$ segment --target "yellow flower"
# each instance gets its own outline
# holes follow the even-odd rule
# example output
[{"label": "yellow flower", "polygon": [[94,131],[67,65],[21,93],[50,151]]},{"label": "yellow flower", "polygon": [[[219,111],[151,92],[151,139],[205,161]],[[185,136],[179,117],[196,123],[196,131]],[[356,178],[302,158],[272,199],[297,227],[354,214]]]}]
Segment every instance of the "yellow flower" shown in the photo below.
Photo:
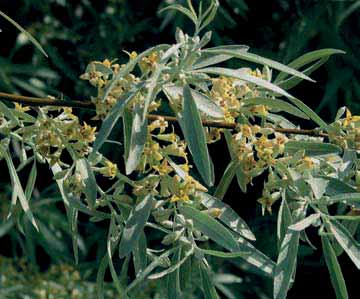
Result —
[{"label": "yellow flower", "polygon": [[99,171],[103,175],[112,179],[116,176],[117,172],[118,169],[116,164],[112,163],[112,162],[107,160],[106,162],[105,160],[105,167],[100,168]]},{"label": "yellow flower", "polygon": [[250,108],[250,112],[251,112],[258,115],[263,116],[267,116],[268,114],[268,108],[264,105],[256,105]]},{"label": "yellow flower", "polygon": [[95,135],[96,127],[91,127],[91,126],[86,124],[86,122],[84,122],[84,127],[83,125],[80,129],[80,133],[83,141],[91,143],[92,142],[95,140]]},{"label": "yellow flower", "polygon": [[15,110],[19,111],[20,112],[24,112],[22,113],[29,111],[30,109],[30,107],[26,106],[22,106],[21,104],[17,103],[15,103]]},{"label": "yellow flower", "polygon": [[160,118],[154,121],[149,125],[148,126],[148,131],[151,132],[155,130],[155,129],[159,129],[161,134],[162,133],[163,133],[168,126],[168,122],[163,119],[165,118],[161,117]]},{"label": "yellow flower", "polygon": [[153,170],[154,169],[161,175],[165,175],[173,171],[172,167],[169,166],[167,161],[164,159],[161,163],[161,164],[157,166],[153,166]]},{"label": "yellow flower", "polygon": [[110,60],[106,59],[102,62],[102,63],[105,67],[110,68],[112,63],[111,62]]},{"label": "yellow flower", "polygon": [[124,50],[123,52],[124,52],[129,56],[130,60],[131,60],[135,59],[138,55],[137,52],[133,51],[131,53],[127,51]]}]

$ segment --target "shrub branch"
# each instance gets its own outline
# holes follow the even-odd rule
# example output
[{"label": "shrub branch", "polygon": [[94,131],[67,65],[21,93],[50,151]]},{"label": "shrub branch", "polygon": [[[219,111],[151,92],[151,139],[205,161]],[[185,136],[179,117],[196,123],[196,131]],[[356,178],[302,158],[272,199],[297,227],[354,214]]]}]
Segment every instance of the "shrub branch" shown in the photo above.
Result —
[{"label": "shrub branch", "polygon": [[[7,101],[21,103],[30,106],[51,106],[68,107],[94,110],[95,106],[92,102],[88,101],[72,101],[47,97],[48,98],[31,97],[19,95],[0,92],[0,98]],[[272,128],[277,132],[285,134],[290,134],[305,135],[317,137],[328,137],[328,134],[320,132],[316,129],[302,129],[280,128]],[[203,120],[202,122],[204,126],[208,127],[228,129],[236,129],[236,123]],[[146,116],[150,120],[156,120],[162,118],[169,122],[176,123],[177,121],[176,117],[163,115],[150,114]]]}]

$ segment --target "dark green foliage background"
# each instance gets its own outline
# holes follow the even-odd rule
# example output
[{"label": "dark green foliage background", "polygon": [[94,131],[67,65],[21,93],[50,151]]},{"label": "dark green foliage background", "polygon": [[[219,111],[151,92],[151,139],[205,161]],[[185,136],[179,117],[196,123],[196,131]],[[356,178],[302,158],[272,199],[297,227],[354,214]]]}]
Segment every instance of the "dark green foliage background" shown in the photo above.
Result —
[{"label": "dark green foliage background", "polygon": [[[19,23],[38,39],[49,55],[48,60],[29,43],[23,45],[19,40],[17,30],[0,18],[1,37],[0,58],[0,91],[39,96],[51,96],[87,100],[95,91],[79,78],[89,61],[118,58],[121,63],[128,58],[121,50],[140,52],[150,46],[160,43],[172,43],[176,26],[183,28],[185,32],[193,33],[191,25],[182,15],[170,13],[158,15],[157,10],[173,1],[147,0],[107,0],[101,1],[81,0],[1,0],[0,9]],[[355,114],[360,113],[360,8],[359,1],[247,0],[221,0],[221,10],[209,28],[214,31],[213,45],[228,44],[245,44],[251,47],[250,51],[286,63],[306,52],[322,48],[335,48],[345,50],[347,55],[333,57],[312,76],[318,83],[304,82],[293,90],[293,94],[315,109],[327,121],[332,120],[338,108],[346,104]],[[247,195],[242,194],[234,184],[225,198],[249,224],[258,238],[257,247],[271,256],[275,257],[275,218],[269,215],[262,217],[256,199],[260,196],[262,183],[260,178],[254,182]],[[307,247],[300,247],[301,254],[296,282],[288,298],[312,298],[309,292],[321,288],[323,298],[334,298],[326,267],[319,250],[312,250]],[[29,256],[43,271],[53,262],[72,262],[71,241],[70,236],[65,234],[63,239],[54,244],[42,237]],[[105,241],[98,238],[105,235],[104,227],[89,223],[85,217],[78,228],[85,239],[86,250],[82,251],[80,269],[95,268],[104,251]],[[271,294],[271,281],[245,271],[244,267],[227,266],[234,274],[244,278],[243,284],[236,285],[240,298],[262,298]],[[0,239],[1,245],[0,254],[13,257],[24,253],[22,246],[27,240],[13,228]],[[61,204],[55,203],[34,213],[52,230],[50,223],[56,228],[66,226]],[[0,222],[6,215],[6,202],[10,200],[10,188],[4,165],[0,163]],[[340,259],[348,285],[350,298],[356,298],[355,279],[358,273],[344,254]],[[218,178],[223,171],[230,157],[218,154],[227,151],[224,143],[210,146]],[[37,182],[41,196],[51,198],[56,189],[53,185],[49,187],[50,179],[48,175]],[[122,152],[112,151],[114,161],[122,161]],[[322,247],[314,233],[314,245]]]}]

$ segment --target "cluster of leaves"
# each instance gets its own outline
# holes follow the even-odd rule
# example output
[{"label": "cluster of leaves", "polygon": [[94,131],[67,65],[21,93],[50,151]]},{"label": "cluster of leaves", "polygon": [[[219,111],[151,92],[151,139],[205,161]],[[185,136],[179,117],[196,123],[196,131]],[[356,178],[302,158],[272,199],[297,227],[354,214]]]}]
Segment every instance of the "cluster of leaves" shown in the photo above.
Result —
[{"label": "cluster of leaves", "polygon": [[[204,48],[211,40],[211,32],[199,35],[215,16],[220,3],[212,0],[206,10],[200,6],[197,13],[190,0],[187,7],[174,4],[165,9],[179,10],[195,24],[195,33],[193,38],[177,28],[174,45],[160,44],[140,53],[129,53],[129,61],[123,65],[107,60],[91,63],[81,77],[97,88],[97,95],[91,99],[96,113],[94,120],[102,120],[98,130],[84,123],[68,108],[43,107],[32,110],[17,104],[13,109],[1,102],[0,109],[1,156],[7,164],[13,188],[10,212],[15,217],[3,225],[9,230],[15,223],[25,234],[24,221],[28,222],[41,233],[51,234],[34,215],[34,208],[42,202],[33,198],[38,164],[49,164],[65,206],[68,223],[66,231],[72,238],[75,261],[79,260],[80,237],[78,231],[78,214],[90,215],[89,221],[107,223],[106,247],[96,276],[98,297],[103,299],[104,279],[108,267],[119,298],[138,298],[136,288],[141,284],[162,286],[158,296],[155,290],[151,296],[184,297],[189,298],[200,291],[208,298],[218,298],[218,291],[230,298],[235,298],[224,277],[213,275],[212,258],[242,259],[264,275],[273,279],[273,298],[284,298],[295,279],[299,240],[313,246],[305,230],[311,226],[318,230],[331,279],[338,298],[348,298],[337,256],[345,252],[360,269],[360,249],[355,237],[359,222],[359,165],[357,155],[359,149],[360,120],[345,108],[340,109],[333,124],[326,124],[311,108],[287,92],[303,80],[313,81],[308,76],[331,56],[343,52],[335,49],[323,49],[308,53],[286,65],[248,52],[249,48],[242,45],[235,45]],[[262,174],[267,176],[260,202],[264,209],[271,212],[274,202],[281,201],[277,225],[278,257],[276,263],[250,243],[257,238],[248,226],[223,199],[234,177],[244,193],[252,180]],[[232,159],[218,185],[211,189],[215,182],[214,167],[207,144],[225,138]],[[300,129],[285,117],[289,114],[315,123],[318,127],[311,136],[294,134]],[[124,152],[124,163],[116,163],[100,152],[104,144],[109,142]],[[263,69],[232,69],[217,65],[234,58],[261,65]],[[123,125],[123,146],[109,138],[120,118]],[[31,162],[32,169],[24,191],[18,173]],[[179,125],[183,138],[175,127],[170,128],[169,122],[175,118]],[[167,115],[153,115],[156,110],[167,111]],[[159,236],[148,241],[148,234]]]}]

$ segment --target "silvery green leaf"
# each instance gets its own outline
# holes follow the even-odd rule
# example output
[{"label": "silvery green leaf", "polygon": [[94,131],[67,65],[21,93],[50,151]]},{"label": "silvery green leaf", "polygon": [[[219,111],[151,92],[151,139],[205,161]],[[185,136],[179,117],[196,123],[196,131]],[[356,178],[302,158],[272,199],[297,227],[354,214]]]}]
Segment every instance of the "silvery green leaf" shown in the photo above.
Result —
[{"label": "silvery green leaf", "polygon": [[120,258],[127,256],[134,248],[147,221],[149,217],[152,206],[153,200],[152,195],[147,195],[134,209],[130,215],[126,223],[122,236],[119,247],[119,254]]},{"label": "silvery green leaf", "polygon": [[96,279],[96,283],[97,295],[99,299],[104,299],[104,285],[105,275],[108,265],[108,255],[105,255],[101,260],[100,264],[98,267],[97,275]]},{"label": "silvery green leaf", "polygon": [[133,250],[133,259],[135,271],[135,273],[138,273],[145,269],[147,265],[147,255],[146,250],[147,246],[147,242],[145,233],[143,231],[139,233],[141,234],[140,235],[136,245]]},{"label": "silvery green leaf", "polygon": [[[241,237],[238,237],[237,240],[239,246],[239,250],[245,252],[249,253],[242,257],[242,259],[246,261],[249,264],[254,267],[254,268],[259,275],[265,275],[269,277],[273,277],[274,274],[275,264],[271,259],[260,251],[255,248],[252,244],[245,239]],[[246,268],[249,268],[247,264]]]},{"label": "silvery green leaf", "polygon": [[90,207],[94,207],[97,197],[97,184],[93,170],[92,170],[88,160],[84,158],[77,161],[76,162],[76,169],[80,174],[81,177],[85,185],[85,189],[84,192],[87,200]]},{"label": "silvery green leaf", "polygon": [[297,232],[303,231],[303,230],[317,222],[320,217],[321,217],[320,213],[315,213],[303,219],[298,222],[291,225],[289,227],[290,230],[299,231]]},{"label": "silvery green leaf", "polygon": [[301,141],[288,141],[285,145],[285,152],[290,154],[294,154],[296,152],[300,150],[305,150],[305,154],[308,156],[318,156],[334,154],[339,154],[343,151],[342,150],[339,146],[333,144],[317,142]]},{"label": "silvery green leaf", "polygon": [[311,177],[310,179],[306,180],[306,181],[310,186],[315,198],[315,199],[319,199],[325,194],[327,186],[329,182],[329,181],[326,180],[322,178],[315,178]]},{"label": "silvery green leaf", "polygon": [[278,216],[277,219],[277,233],[278,249],[280,249],[281,244],[286,234],[288,228],[293,222],[293,220],[292,215],[285,197],[283,197],[279,210]]},{"label": "silvery green leaf", "polygon": [[203,68],[220,63],[228,60],[232,58],[232,56],[226,55],[216,55],[209,53],[203,53],[203,51],[200,57],[192,67],[193,70],[195,70]]},{"label": "silvery green leaf", "polygon": [[123,129],[124,149],[124,160],[126,161],[128,158],[129,153],[131,144],[131,134],[132,130],[133,116],[131,110],[130,110],[126,108],[124,109],[123,118]]},{"label": "silvery green leaf", "polygon": [[172,4],[160,10],[159,13],[161,13],[168,10],[176,10],[187,16],[188,18],[192,20],[192,21],[197,27],[198,23],[198,20],[196,15],[190,10],[185,7],[182,6],[178,4]]},{"label": "silvery green leaf", "polygon": [[[214,51],[225,51],[244,52],[248,52],[248,51],[250,47],[246,45],[220,45],[222,46],[211,47],[213,48],[208,48],[203,50],[204,53],[211,53]],[[219,55],[225,55],[223,54],[216,54]],[[231,55],[229,55],[233,57],[235,56]],[[226,55],[228,55],[227,53]]]},{"label": "silvery green leaf", "polygon": [[12,110],[13,109],[9,109],[6,104],[1,101],[0,102],[0,110],[4,115],[7,118],[15,125],[19,125],[19,121]]},{"label": "silvery green leaf", "polygon": [[273,299],[286,299],[288,291],[290,287],[291,279],[296,269],[296,264],[298,249],[300,232],[288,230],[285,236],[281,245],[277,262],[275,269],[274,278],[274,286]]},{"label": "silvery green leaf", "polygon": [[117,245],[119,241],[119,238],[116,225],[115,219],[115,215],[112,215],[112,218],[111,218],[109,230],[107,238],[107,251],[108,263],[110,270],[111,276],[115,286],[118,292],[119,299],[126,299],[125,291],[119,279],[114,266],[112,259],[114,249]]},{"label": "silvery green leaf", "polygon": [[200,193],[201,202],[207,209],[213,208],[217,208],[221,209],[221,214],[217,218],[226,225],[234,231],[238,233],[242,236],[255,242],[256,238],[244,220],[228,205],[214,197],[208,194],[204,193]]},{"label": "silvery green leaf", "polygon": [[154,269],[162,264],[163,264],[164,259],[167,259],[168,257],[179,249],[179,247],[174,247],[164,252],[159,256],[156,256],[153,260],[144,270],[139,273],[138,274],[134,280],[129,284],[125,291],[126,295],[147,277]]},{"label": "silvery green leaf", "polygon": [[314,82],[312,79],[300,72],[292,68],[280,63],[257,55],[252,53],[241,51],[243,50],[231,50],[215,49],[210,48],[205,50],[216,54],[221,54],[230,55],[236,58],[237,58],[259,64],[266,65],[271,68],[274,69],[285,72],[285,73],[293,75],[309,81]]},{"label": "silvery green leaf", "polygon": [[329,177],[325,176],[320,176],[320,177],[329,181],[329,182],[326,189],[326,195],[331,196],[340,195],[344,193],[357,193],[357,189],[352,186],[336,178]]},{"label": "silvery green leaf", "polygon": [[[180,275],[180,268],[177,268],[174,272],[170,273],[167,278],[167,291],[168,299],[180,299],[181,297]],[[177,264],[181,260],[182,248],[179,248],[178,250],[173,256],[171,260],[173,264]],[[185,262],[189,260],[191,259],[186,259]]]},{"label": "silvery green leaf", "polygon": [[205,33],[201,39],[198,45],[197,46],[198,49],[202,48],[210,42],[212,36],[212,32],[210,31],[209,31]]},{"label": "silvery green leaf", "polygon": [[[293,76],[278,83],[277,84],[277,85],[285,90],[288,90],[298,85],[303,79],[298,77]],[[329,57],[325,57],[323,58],[322,58],[315,63],[309,67],[303,70],[302,73],[309,76],[311,74],[319,68],[328,61]]]},{"label": "silvery green leaf", "polygon": [[301,118],[305,119],[309,119],[309,117],[300,110],[292,105],[284,101],[278,99],[272,98],[247,98],[242,100],[243,105],[265,105],[271,109],[271,110],[282,111],[283,111]]},{"label": "silvery green leaf", "polygon": [[209,186],[213,185],[213,181],[212,166],[206,142],[206,138],[205,133],[200,116],[190,89],[188,85],[185,85],[183,92],[184,98],[183,111],[180,113],[178,113],[178,120],[182,130],[190,151],[194,160],[196,166],[201,176],[205,182]]},{"label": "silvery green leaf", "polygon": [[238,166],[236,169],[236,175],[238,184],[242,192],[246,193],[247,187],[247,183],[245,177],[246,177],[241,168],[241,165],[238,163],[237,158],[234,153],[231,142],[232,136],[229,130],[225,130],[224,133],[227,145],[232,161],[236,163]]},{"label": "silvery green leaf", "polygon": [[327,221],[328,227],[330,231],[334,236],[337,241],[340,245],[345,251],[358,269],[360,269],[360,245],[353,237],[347,229],[339,222],[333,219],[331,221]]},{"label": "silvery green leaf", "polygon": [[199,69],[192,71],[195,72],[199,72],[218,75],[219,75],[236,78],[244,81],[250,83],[255,84],[265,89],[284,96],[290,99],[293,99],[294,97],[282,89],[275,85],[267,81],[251,75],[243,71],[230,69],[219,67],[209,67],[207,68]]},{"label": "silvery green leaf", "polygon": [[37,177],[37,169],[36,160],[34,160],[33,165],[31,169],[27,183],[25,190],[25,194],[27,201],[30,201],[31,197],[32,194],[35,186],[35,182]]},{"label": "silvery green leaf", "polygon": [[172,273],[180,268],[180,267],[189,257],[193,255],[194,251],[194,247],[191,247],[190,249],[185,252],[184,257],[177,262],[173,264],[168,268],[162,271],[148,276],[148,279],[158,279]]},{"label": "silvery green leaf", "polygon": [[200,21],[201,27],[200,25],[199,31],[200,31],[205,28],[208,24],[210,24],[215,17],[215,16],[220,5],[218,0],[212,0],[210,5],[207,11],[205,11],[205,13],[200,15]]},{"label": "silvery green leaf", "polygon": [[[202,93],[191,89],[191,93],[195,101],[197,107],[200,111],[209,116],[214,118],[218,118],[220,119],[224,118],[224,113],[219,106],[208,97]],[[183,96],[183,89],[184,88],[173,85],[168,85],[163,87],[163,89],[167,95],[171,98],[177,98],[181,96]]]},{"label": "silvery green leaf", "polygon": [[297,127],[292,122],[288,120],[284,117],[283,116],[271,113],[268,113],[267,117],[266,115],[267,120],[268,120],[273,123],[282,128],[289,128],[294,129]]},{"label": "silvery green leaf", "polygon": [[236,171],[239,166],[239,163],[235,161],[231,161],[225,170],[223,175],[218,185],[214,194],[215,198],[223,199],[233,179],[236,174]]},{"label": "silvery green leaf", "polygon": [[229,252],[218,251],[214,250],[203,249],[202,248],[201,253],[205,255],[209,255],[222,258],[236,258],[241,257],[243,258],[249,256],[251,253],[251,251],[247,251]]},{"label": "silvery green leaf", "polygon": [[8,149],[4,150],[2,145],[0,145],[0,152],[3,157],[4,157],[8,167],[13,188],[13,193],[15,196],[15,198],[19,198],[20,204],[26,216],[38,232],[39,229],[35,219],[31,210],[27,199],[15,168],[10,154]]},{"label": "silvery green leaf", "polygon": [[335,253],[332,247],[331,243],[326,236],[321,236],[322,245],[323,251],[324,256],[329,273],[333,287],[336,293],[336,299],[345,299],[349,298],[348,295],[345,281],[339,264]]},{"label": "silvery green leaf", "polygon": [[203,292],[205,296],[204,298],[209,299],[218,299],[219,297],[217,293],[214,285],[211,279],[209,270],[205,264],[201,262],[200,265],[200,270],[202,286]]},{"label": "silvery green leaf", "polygon": [[199,230],[211,239],[217,243],[221,246],[229,250],[230,251],[235,252],[239,250],[238,244],[231,233],[221,224],[213,218],[208,215],[207,214],[188,206],[183,206],[179,207],[180,213],[186,218],[192,220],[195,228]]},{"label": "silvery green leaf", "polygon": [[162,56],[160,62],[161,63],[165,63],[173,56],[177,53],[179,49],[182,45],[182,43],[179,43],[172,46],[167,50],[165,52]]},{"label": "silvery green leaf", "polygon": [[147,119],[143,118],[144,108],[137,105],[134,109],[132,128],[129,151],[126,162],[126,174],[129,175],[135,170],[138,165],[145,146],[146,141],[147,137]]},{"label": "silvery green leaf", "polygon": [[290,98],[288,97],[291,102],[301,110],[312,120],[321,128],[326,129],[331,129],[322,118],[309,107],[304,103],[298,99],[293,97]]},{"label": "silvery green leaf", "polygon": [[360,207],[360,193],[340,193],[340,194],[332,196],[331,197],[327,199],[326,203],[329,205],[340,202],[344,204],[350,205],[350,206],[354,205]]},{"label": "silvery green leaf", "polygon": [[92,152],[90,155],[89,160],[95,159],[96,154],[107,139],[119,118],[120,118],[123,110],[127,103],[135,96],[138,91],[138,89],[125,94],[119,99],[115,105],[110,111],[102,123],[102,124],[94,142]]},{"label": "silvery green leaf", "polygon": [[4,18],[14,26],[27,37],[39,51],[46,57],[48,57],[47,53],[45,51],[42,47],[40,43],[27,31],[15,21],[11,18],[1,11],[0,10],[0,15]]},{"label": "silvery green leaf", "polygon": [[[328,48],[326,49],[322,49],[306,53],[288,64],[288,67],[292,68],[297,70],[303,66],[323,58],[327,58],[332,55],[337,54],[342,54],[346,53],[344,51],[335,49]],[[278,83],[282,81],[288,76],[288,72],[281,72],[277,77],[274,82],[274,83]]]}]

